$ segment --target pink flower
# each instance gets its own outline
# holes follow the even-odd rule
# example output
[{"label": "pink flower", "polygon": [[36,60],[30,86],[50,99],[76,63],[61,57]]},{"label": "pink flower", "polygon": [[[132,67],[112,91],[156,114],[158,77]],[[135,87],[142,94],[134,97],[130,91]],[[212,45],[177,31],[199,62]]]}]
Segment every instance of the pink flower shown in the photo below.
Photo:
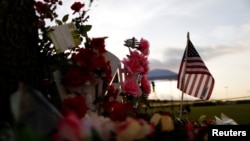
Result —
[{"label": "pink flower", "polygon": [[135,75],[130,75],[126,76],[123,86],[124,93],[125,93],[135,96],[133,97],[137,97],[141,96],[142,93],[140,88],[139,87],[137,79]]},{"label": "pink flower", "polygon": [[149,55],[149,42],[146,40],[142,38],[140,41],[139,46],[140,51],[146,56]]},{"label": "pink flower", "polygon": [[130,54],[130,59],[134,59],[138,60],[140,66],[143,67],[143,71],[141,72],[137,72],[143,74],[147,74],[149,70],[149,62],[147,57],[142,54],[138,53],[140,52],[135,51],[131,51]]},{"label": "pink flower", "polygon": [[146,94],[150,94],[151,90],[151,86],[149,81],[147,77],[147,75],[142,75],[141,84],[142,91]]},{"label": "pink flower", "polygon": [[133,58],[125,59],[121,62],[125,65],[124,66],[128,73],[132,74],[136,73],[140,73],[144,71],[144,69],[140,62],[141,61],[137,58],[135,57]]},{"label": "pink flower", "polygon": [[149,63],[147,59],[147,57],[146,57],[142,54],[141,54],[137,51],[130,51],[130,55],[129,58],[127,58],[123,59],[122,63],[123,63],[125,68],[130,74],[137,73],[145,74],[148,73],[149,69]]},{"label": "pink flower", "polygon": [[53,136],[55,141],[62,141],[66,140],[75,141],[80,141],[87,135],[84,132],[83,127],[82,129],[82,124],[80,120],[74,113],[70,113],[70,114],[63,118],[58,121],[58,132]]}]

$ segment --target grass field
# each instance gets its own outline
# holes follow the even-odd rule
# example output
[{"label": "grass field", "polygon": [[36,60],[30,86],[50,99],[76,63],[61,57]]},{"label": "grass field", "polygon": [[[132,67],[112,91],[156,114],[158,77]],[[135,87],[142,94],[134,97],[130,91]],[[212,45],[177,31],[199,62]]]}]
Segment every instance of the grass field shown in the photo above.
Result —
[{"label": "grass field", "polygon": [[[242,104],[228,104],[220,105],[202,106],[190,106],[191,110],[191,112],[186,114],[183,114],[182,117],[185,118],[189,119],[191,121],[197,121],[201,115],[206,115],[208,119],[209,118],[214,118],[214,116],[221,117],[221,113],[223,113],[229,117],[233,119],[239,124],[250,124],[250,103],[246,103]],[[160,111],[166,111],[174,113],[178,118],[179,116],[179,106],[172,107],[172,108],[169,106],[158,106],[160,107],[156,107],[148,109],[147,113],[152,113]]]}]

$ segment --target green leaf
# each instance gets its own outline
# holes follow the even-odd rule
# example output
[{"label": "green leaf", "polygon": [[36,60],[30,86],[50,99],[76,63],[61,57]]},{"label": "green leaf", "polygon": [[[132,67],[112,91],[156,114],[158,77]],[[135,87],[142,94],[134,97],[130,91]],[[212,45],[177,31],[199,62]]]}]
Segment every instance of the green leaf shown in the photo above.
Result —
[{"label": "green leaf", "polygon": [[86,32],[90,31],[92,27],[92,25],[85,25],[84,28]]},{"label": "green leaf", "polygon": [[63,21],[64,23],[68,20],[69,14],[65,15],[62,19],[62,23]]},{"label": "green leaf", "polygon": [[80,28],[80,34],[85,37],[87,37],[87,32],[91,30],[92,26],[93,25],[81,25]]},{"label": "green leaf", "polygon": [[62,25],[63,24],[62,21],[61,21],[57,19],[55,21],[58,25]]}]

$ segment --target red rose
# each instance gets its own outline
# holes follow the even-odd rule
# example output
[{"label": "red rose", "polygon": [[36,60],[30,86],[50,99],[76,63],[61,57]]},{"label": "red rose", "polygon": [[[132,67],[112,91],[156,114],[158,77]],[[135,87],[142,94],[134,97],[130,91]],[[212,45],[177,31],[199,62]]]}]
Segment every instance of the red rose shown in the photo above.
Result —
[{"label": "red rose", "polygon": [[94,49],[98,50],[98,52],[102,54],[106,52],[105,47],[105,39],[108,37],[102,37],[98,38],[93,38],[91,41],[91,47]]},{"label": "red rose", "polygon": [[84,4],[83,4],[80,2],[75,2],[71,7],[72,10],[74,10],[74,14],[75,13],[80,11],[83,6],[84,8]]},{"label": "red rose", "polygon": [[125,93],[131,95],[135,97],[140,97],[142,94],[142,92],[138,84],[136,76],[132,75],[128,76],[125,76],[125,80],[122,87],[123,87],[124,94]]},{"label": "red rose", "polygon": [[86,104],[85,98],[83,96],[79,95],[80,96],[75,96],[64,99],[63,104],[62,102],[62,107],[61,112],[62,110],[63,115],[67,115],[73,112],[79,117],[77,118],[81,118],[84,117],[88,109],[87,105]]},{"label": "red rose", "polygon": [[113,111],[110,111],[109,115],[111,120],[116,121],[124,121],[127,117],[132,115],[135,114],[135,110],[134,109],[130,104],[122,103],[115,101],[114,100],[111,110]]},{"label": "red rose", "polygon": [[38,1],[34,3],[35,9],[36,9],[38,13],[43,14],[46,12],[46,6],[43,2],[39,1]]},{"label": "red rose", "polygon": [[88,61],[90,60],[88,59],[96,55],[94,53],[91,49],[87,48],[79,48],[76,50],[77,52],[72,54],[72,60],[82,67],[88,67],[92,65],[92,62]]},{"label": "red rose", "polygon": [[91,72],[90,72],[86,69],[78,67],[72,66],[74,67],[70,67],[67,71],[65,75],[65,77],[63,83],[66,87],[71,88],[76,88],[89,81],[93,80],[93,76],[91,74]]}]

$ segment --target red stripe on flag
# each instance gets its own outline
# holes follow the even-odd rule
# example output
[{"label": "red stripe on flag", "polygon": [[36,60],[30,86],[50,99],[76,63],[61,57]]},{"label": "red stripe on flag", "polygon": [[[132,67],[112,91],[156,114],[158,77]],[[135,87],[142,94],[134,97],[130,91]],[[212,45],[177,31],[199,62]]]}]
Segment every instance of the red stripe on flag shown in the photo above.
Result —
[{"label": "red stripe on flag", "polygon": [[198,85],[195,92],[193,96],[198,97],[199,91],[200,93],[200,88],[201,88],[204,77],[204,75],[200,75],[199,78],[198,80],[197,78],[198,84]]}]

